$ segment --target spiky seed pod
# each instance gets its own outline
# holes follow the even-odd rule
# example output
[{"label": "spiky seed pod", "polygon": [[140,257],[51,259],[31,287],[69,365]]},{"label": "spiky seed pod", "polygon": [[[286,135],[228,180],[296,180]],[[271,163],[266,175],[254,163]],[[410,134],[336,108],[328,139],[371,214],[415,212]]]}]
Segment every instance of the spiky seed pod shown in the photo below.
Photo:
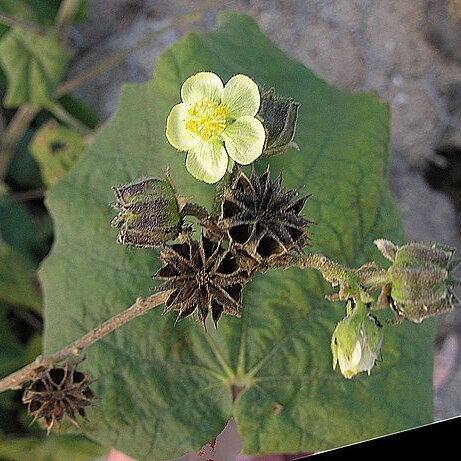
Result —
[{"label": "spiky seed pod", "polygon": [[177,321],[184,319],[196,312],[196,318],[205,328],[205,321],[210,312],[215,326],[223,313],[238,317],[240,316],[239,310],[242,287],[250,278],[248,272],[241,268],[232,254],[227,250],[223,249],[220,242],[214,242],[203,236],[199,243],[188,238],[185,243],[173,245],[159,254],[165,264],[153,277],[165,280],[156,290],[161,291],[173,290],[165,304],[165,313],[175,310],[179,311]]},{"label": "spiky seed pod", "polygon": [[40,371],[32,382],[24,391],[22,400],[24,404],[28,404],[28,414],[33,417],[33,422],[38,421],[41,425],[47,429],[48,435],[55,423],[60,423],[65,415],[78,427],[77,416],[86,418],[85,409],[92,405],[92,400],[96,397],[90,386],[92,383],[89,379],[89,375],[76,369],[81,360],[76,362],[67,364],[64,366],[56,366]]},{"label": "spiky seed pod", "polygon": [[299,188],[287,191],[282,185],[281,175],[273,182],[270,177],[269,166],[264,173],[259,177],[253,169],[250,179],[241,171],[231,185],[224,192],[221,207],[221,214],[218,220],[218,227],[227,233],[232,246],[238,250],[243,250],[250,256],[260,263],[268,263],[273,259],[292,253],[299,253],[304,246],[308,244],[309,234],[306,229],[311,222],[299,215],[305,203],[309,196],[299,196]]}]

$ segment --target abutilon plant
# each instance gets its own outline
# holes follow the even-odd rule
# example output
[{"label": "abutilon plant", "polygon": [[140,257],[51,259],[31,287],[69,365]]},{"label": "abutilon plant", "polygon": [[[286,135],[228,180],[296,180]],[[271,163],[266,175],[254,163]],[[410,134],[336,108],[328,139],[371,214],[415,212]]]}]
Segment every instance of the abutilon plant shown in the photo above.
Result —
[{"label": "abutilon plant", "polygon": [[[176,323],[192,317],[205,329],[209,318],[217,329],[225,314],[239,318],[245,306],[245,290],[256,273],[264,273],[272,269],[293,267],[317,270],[338,291],[327,298],[346,303],[346,314],[333,331],[330,345],[334,370],[338,365],[341,372],[348,380],[360,373],[370,374],[380,356],[385,337],[383,327],[374,314],[379,309],[390,308],[395,315],[394,323],[406,320],[416,323],[454,308],[458,301],[453,289],[461,282],[453,275],[460,262],[453,257],[454,250],[441,244],[412,242],[400,247],[385,239],[375,239],[376,246],[392,264],[386,269],[371,261],[356,269],[346,267],[323,254],[308,252],[313,222],[307,218],[310,192],[302,193],[303,184],[293,189],[285,188],[281,174],[273,180],[269,165],[260,175],[253,162],[299,148],[294,141],[299,104],[291,98],[277,95],[274,89],[264,89],[251,78],[241,74],[231,77],[225,85],[219,76],[211,72],[201,72],[187,78],[180,91],[182,101],[174,106],[166,119],[166,138],[175,149],[185,152],[185,167],[193,177],[215,187],[214,202],[211,211],[178,193],[168,171],[164,178],[142,177],[128,184],[112,186],[116,201],[109,205],[118,212],[110,224],[118,230],[117,242],[128,247],[158,248],[161,266],[152,277],[159,282],[155,294],[146,299],[138,298],[132,306],[97,327],[58,352],[42,357],[1,381],[0,391],[19,387],[29,382],[22,398],[35,422],[40,420],[48,432],[66,416],[77,425],[77,417],[84,417],[95,396],[87,373],[77,370],[78,362],[59,365],[126,323],[158,306],[164,305],[164,315],[177,312]],[[242,167],[251,164],[251,174]]]}]

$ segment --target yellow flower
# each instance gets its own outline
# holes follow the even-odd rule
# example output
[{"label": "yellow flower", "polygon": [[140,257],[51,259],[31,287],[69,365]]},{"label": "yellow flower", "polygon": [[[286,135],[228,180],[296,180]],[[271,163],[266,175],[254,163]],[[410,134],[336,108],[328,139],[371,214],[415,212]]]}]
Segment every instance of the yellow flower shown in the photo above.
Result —
[{"label": "yellow flower", "polygon": [[166,136],[171,145],[181,151],[187,151],[186,168],[195,178],[208,183],[214,183],[220,180],[226,172],[229,162],[235,161],[239,164],[246,165],[251,163],[262,154],[265,138],[265,131],[261,122],[255,118],[260,104],[260,96],[258,85],[246,75],[234,75],[225,86],[216,74],[209,72],[200,72],[188,78],[181,87],[181,102],[173,107],[167,119]]}]

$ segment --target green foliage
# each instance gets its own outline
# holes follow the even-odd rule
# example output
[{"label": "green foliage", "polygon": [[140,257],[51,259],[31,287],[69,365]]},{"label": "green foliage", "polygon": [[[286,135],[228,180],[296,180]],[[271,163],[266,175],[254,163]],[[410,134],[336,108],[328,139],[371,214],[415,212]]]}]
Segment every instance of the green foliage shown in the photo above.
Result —
[{"label": "green foliage", "polygon": [[35,131],[29,128],[24,134],[17,144],[15,151],[8,167],[8,173],[6,179],[8,183],[23,190],[43,187],[43,183],[41,179],[40,169],[35,159],[31,155],[28,147],[31,139]]},{"label": "green foliage", "polygon": [[23,365],[24,349],[20,342],[12,333],[8,323],[7,310],[4,306],[0,305],[0,339],[2,346],[0,354],[0,376],[5,376]]},{"label": "green foliage", "polygon": [[93,461],[98,457],[102,456],[107,453],[106,449],[82,437],[76,436],[56,436],[52,435],[46,438],[38,437],[10,438],[0,439],[0,459],[7,461],[61,461],[65,460],[74,461]]},{"label": "green foliage", "polygon": [[1,38],[0,45],[0,62],[8,78],[7,94],[3,102],[6,107],[17,107],[23,104],[31,104],[38,107],[51,107],[53,103],[55,90],[62,77],[67,65],[68,57],[67,53],[56,40],[52,34],[38,34],[15,26]]},{"label": "green foliage", "polygon": [[[24,365],[25,357],[24,347],[13,333],[11,327],[8,317],[8,310],[5,305],[0,303],[0,377],[6,376],[10,373],[15,371],[19,368]],[[16,429],[12,416],[17,408],[17,402],[14,401],[14,393],[8,393],[0,394],[0,437],[3,431],[12,430]]]},{"label": "green foliage", "polygon": [[6,244],[0,244],[0,302],[2,302],[23,307],[30,308],[40,313],[41,309],[40,294],[38,285],[33,268],[30,263],[18,254]]},{"label": "green foliage", "polygon": [[99,119],[97,115],[89,108],[78,99],[70,94],[66,94],[59,98],[59,102],[64,109],[71,115],[75,118],[80,121],[91,129],[95,129],[99,123]]},{"label": "green foliage", "polygon": [[43,181],[46,186],[50,186],[59,181],[71,168],[85,147],[83,137],[75,131],[58,124],[55,120],[49,120],[36,132],[29,146],[32,155],[38,163],[40,167]]},{"label": "green foliage", "polygon": [[[140,460],[165,460],[195,450],[214,438],[224,427],[229,417],[234,417],[244,441],[244,453],[299,452],[326,449],[432,422],[432,348],[435,323],[384,325],[383,359],[369,377],[363,374],[347,381],[331,368],[330,339],[336,324],[343,316],[344,305],[325,302],[324,295],[332,291],[317,272],[291,269],[258,274],[244,293],[242,319],[223,317],[216,332],[211,324],[206,334],[197,323],[184,321],[173,327],[175,315],[162,316],[160,309],[134,321],[88,349],[85,367],[97,381],[94,389],[101,399],[96,409],[90,410],[86,433],[103,444],[113,446]],[[166,116],[179,99],[179,89],[187,77],[204,69],[217,73],[225,81],[239,72],[249,75],[266,88],[274,87],[278,94],[300,101],[296,141],[301,151],[292,150],[270,161],[274,176],[283,171],[284,184],[291,189],[305,183],[304,192],[313,194],[303,213],[316,223],[312,228],[312,251],[320,251],[353,268],[379,257],[372,241],[380,236],[399,242],[405,240],[387,186],[388,107],[374,95],[344,93],[321,81],[301,64],[290,59],[267,39],[249,17],[229,13],[221,16],[217,32],[188,34],[158,58],[153,82],[124,86],[118,113],[108,122],[69,174],[52,188],[47,203],[55,221],[56,243],[40,272],[46,303],[45,353],[55,351],[152,291],[153,281],[149,278],[159,266],[153,250],[127,248],[116,244],[116,230],[109,227],[114,214],[108,204],[113,201],[112,186],[128,183],[146,175],[160,177],[168,165],[179,192],[208,207],[212,203],[214,187],[194,180],[185,169],[185,155],[170,147],[164,133]],[[267,159],[257,160],[257,170],[264,170]]]},{"label": "green foliage", "polygon": [[40,259],[48,252],[52,235],[52,223],[48,214],[37,216],[37,213],[32,213],[31,207],[26,206],[25,204],[14,200],[5,195],[0,195],[0,229],[1,239],[11,247],[15,252],[29,263],[34,268],[36,268]]}]

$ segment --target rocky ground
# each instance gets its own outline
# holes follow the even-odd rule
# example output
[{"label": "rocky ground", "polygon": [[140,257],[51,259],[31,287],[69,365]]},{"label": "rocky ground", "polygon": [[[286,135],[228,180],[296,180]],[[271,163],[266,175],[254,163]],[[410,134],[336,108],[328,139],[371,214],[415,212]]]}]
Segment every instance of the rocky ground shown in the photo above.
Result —
[{"label": "rocky ground", "polygon": [[[89,0],[90,18],[72,31],[72,43],[76,50],[71,72],[76,75],[116,51],[127,49],[152,34],[152,38],[147,45],[132,52],[117,65],[81,86],[77,93],[105,120],[112,114],[117,106],[120,84],[127,81],[145,81],[151,78],[155,61],[160,52],[190,30],[213,28],[217,12],[224,10],[244,11],[253,16],[261,28],[281,49],[313,70],[317,75],[340,88],[350,91],[372,91],[391,104],[391,164],[389,180],[409,240],[435,240],[461,248],[461,0],[247,0],[211,1],[150,0],[110,0],[104,2]],[[440,317],[434,380],[436,421],[461,414],[461,308]],[[200,13],[181,21],[184,13],[198,9]]]}]

